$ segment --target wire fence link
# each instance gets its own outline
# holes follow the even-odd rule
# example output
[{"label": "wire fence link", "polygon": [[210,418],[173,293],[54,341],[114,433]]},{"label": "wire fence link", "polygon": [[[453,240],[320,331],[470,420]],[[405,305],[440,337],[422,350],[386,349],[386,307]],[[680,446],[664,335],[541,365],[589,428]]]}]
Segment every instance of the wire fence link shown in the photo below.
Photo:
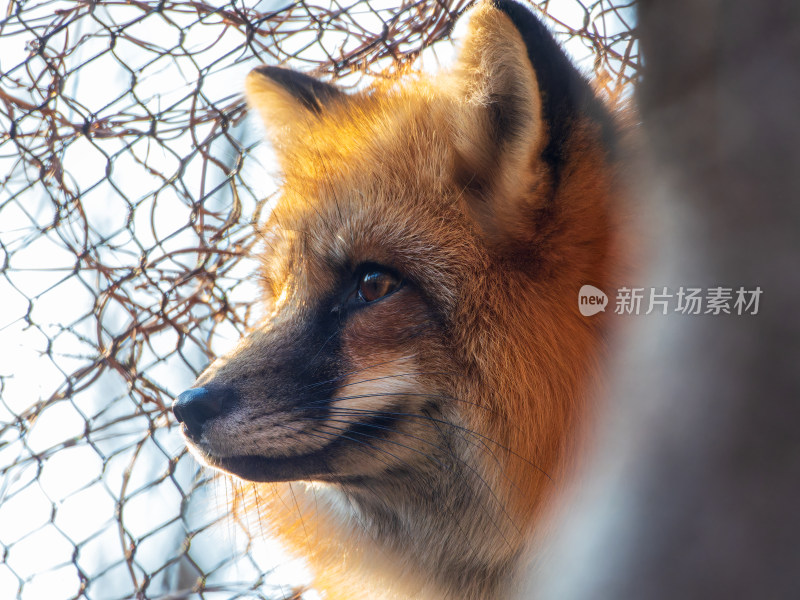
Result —
[{"label": "wire fence link", "polygon": [[[285,64],[349,86],[362,86],[412,64],[433,68],[452,52],[451,33],[456,17],[472,3],[464,0],[285,2],[249,0],[218,2],[147,0],[9,0],[0,24],[0,598],[45,599],[285,598],[297,594],[304,575],[267,540],[225,517],[232,484],[201,470],[185,450],[169,409],[173,397],[187,387],[212,357],[228,348],[259,316],[253,257],[259,250],[254,226],[268,212],[274,191],[271,159],[255,123],[248,123],[241,91],[245,74],[258,63]],[[624,102],[641,71],[631,2],[552,0],[536,4],[581,67],[596,78],[599,91],[614,103]]]}]

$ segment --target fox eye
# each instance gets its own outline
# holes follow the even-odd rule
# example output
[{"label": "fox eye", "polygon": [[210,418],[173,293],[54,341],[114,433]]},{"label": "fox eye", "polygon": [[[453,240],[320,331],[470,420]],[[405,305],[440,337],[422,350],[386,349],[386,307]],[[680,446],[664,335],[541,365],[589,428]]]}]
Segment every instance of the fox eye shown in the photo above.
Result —
[{"label": "fox eye", "polygon": [[398,277],[387,271],[372,269],[362,274],[359,281],[357,291],[357,296],[361,301],[370,303],[390,294],[400,287],[401,281]]}]

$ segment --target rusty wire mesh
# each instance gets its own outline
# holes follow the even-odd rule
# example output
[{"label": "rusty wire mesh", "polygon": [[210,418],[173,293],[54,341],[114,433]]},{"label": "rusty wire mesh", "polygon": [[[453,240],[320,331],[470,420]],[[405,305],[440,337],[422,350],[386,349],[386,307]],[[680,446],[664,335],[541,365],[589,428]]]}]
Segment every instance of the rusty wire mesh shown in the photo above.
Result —
[{"label": "rusty wire mesh", "polygon": [[[455,16],[471,3],[464,0],[285,2],[246,0],[217,3],[152,0],[10,0],[0,18],[0,548],[0,598],[280,598],[295,593],[283,582],[303,578],[275,565],[287,563],[273,545],[225,518],[227,484],[215,485],[184,450],[168,408],[174,395],[187,387],[209,359],[232,344],[259,315],[252,257],[259,247],[254,225],[269,209],[272,180],[270,156],[259,144],[259,127],[248,121],[240,89],[245,73],[259,63],[281,63],[356,87],[414,61],[426,67],[451,51],[450,33]],[[640,71],[632,4],[606,1],[552,0],[537,4],[584,71],[593,71],[601,92],[614,101],[627,96]]]}]

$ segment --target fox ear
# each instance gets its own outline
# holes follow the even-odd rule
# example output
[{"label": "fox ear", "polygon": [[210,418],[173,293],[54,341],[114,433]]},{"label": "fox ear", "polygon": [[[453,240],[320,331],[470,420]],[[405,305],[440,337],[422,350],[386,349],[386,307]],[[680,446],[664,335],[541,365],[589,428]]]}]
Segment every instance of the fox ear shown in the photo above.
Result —
[{"label": "fox ear", "polygon": [[343,99],[347,96],[336,87],[304,74],[292,70],[269,66],[261,66],[250,72],[245,80],[245,93],[250,106],[258,110],[268,132],[276,144],[280,144],[280,139],[298,125],[309,125],[325,111],[328,106]]},{"label": "fox ear", "polygon": [[486,234],[504,241],[530,235],[530,219],[543,209],[556,176],[548,155],[561,128],[555,120],[568,119],[570,115],[562,115],[560,106],[569,105],[571,92],[561,87],[574,88],[572,79],[582,80],[544,25],[525,6],[506,0],[486,1],[479,5],[472,14],[450,85],[459,109],[452,112],[457,182],[465,191],[464,197],[469,211]]}]

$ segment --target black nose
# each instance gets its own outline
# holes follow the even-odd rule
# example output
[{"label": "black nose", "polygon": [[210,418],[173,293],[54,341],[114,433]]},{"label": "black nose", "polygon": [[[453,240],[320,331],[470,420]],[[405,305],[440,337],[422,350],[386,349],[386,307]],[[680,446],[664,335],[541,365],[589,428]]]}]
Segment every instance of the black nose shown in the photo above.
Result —
[{"label": "black nose", "polygon": [[183,423],[191,436],[198,437],[202,434],[202,430],[205,423],[222,413],[226,398],[229,395],[225,389],[211,389],[203,387],[188,390],[180,394],[173,404],[173,412],[178,421]]}]

